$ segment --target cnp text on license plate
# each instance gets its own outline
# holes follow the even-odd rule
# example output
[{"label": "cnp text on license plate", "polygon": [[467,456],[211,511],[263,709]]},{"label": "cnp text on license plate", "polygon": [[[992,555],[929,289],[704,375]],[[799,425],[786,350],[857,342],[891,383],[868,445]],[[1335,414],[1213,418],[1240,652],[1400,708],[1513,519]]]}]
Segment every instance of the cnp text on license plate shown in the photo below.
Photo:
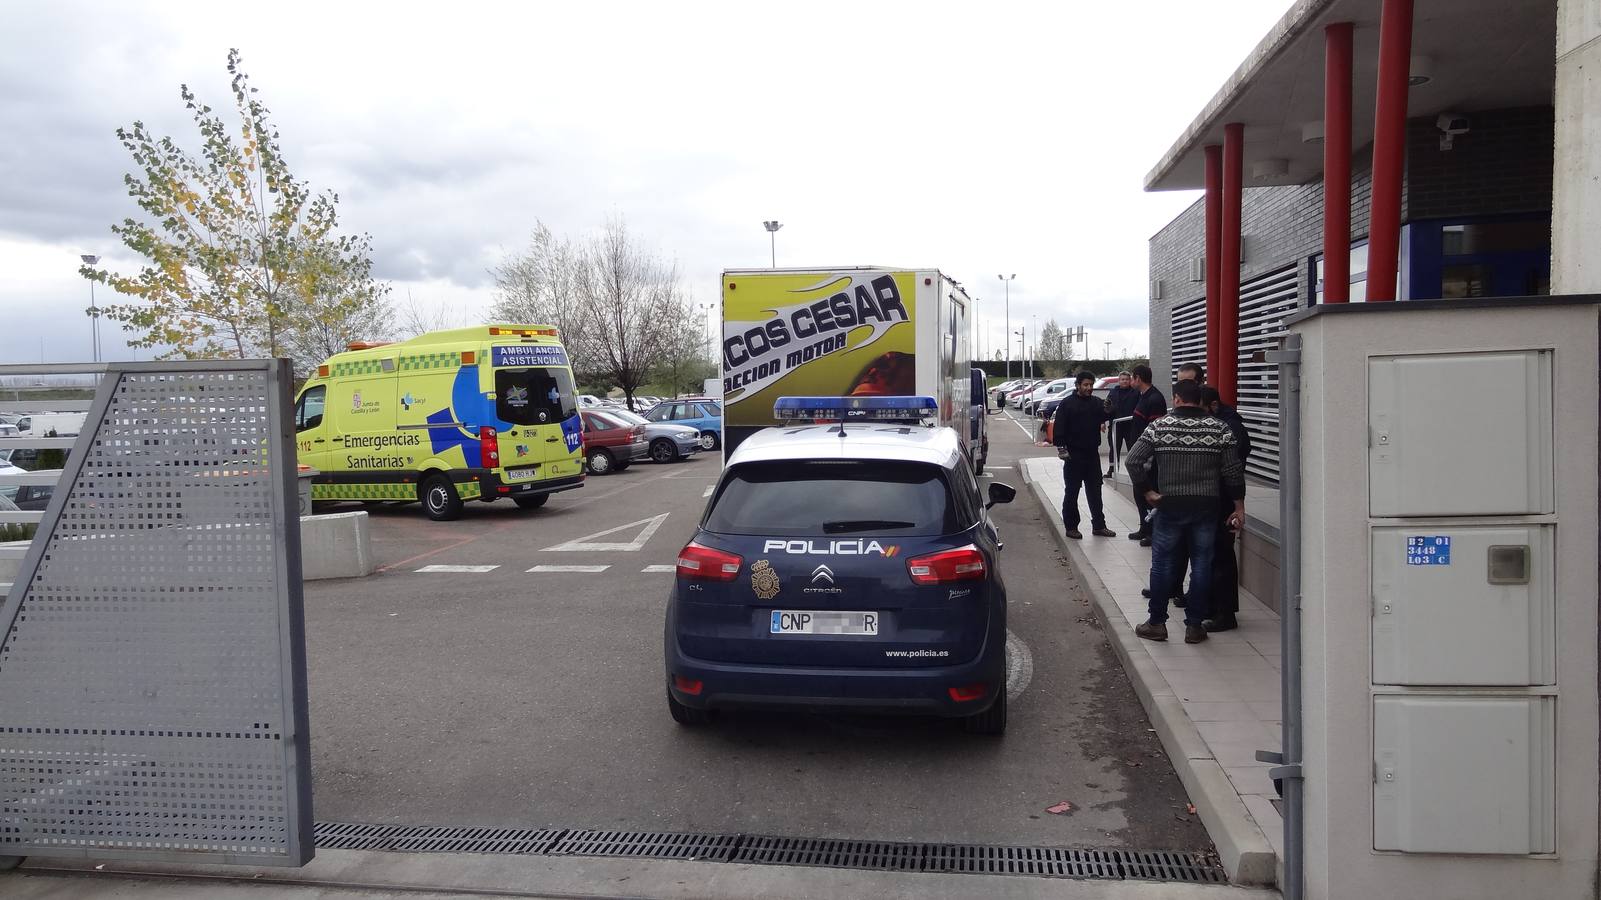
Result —
[{"label": "cnp text on license plate", "polygon": [[770,619],[770,634],[857,635],[873,636],[878,634],[879,624],[879,612],[773,610]]}]

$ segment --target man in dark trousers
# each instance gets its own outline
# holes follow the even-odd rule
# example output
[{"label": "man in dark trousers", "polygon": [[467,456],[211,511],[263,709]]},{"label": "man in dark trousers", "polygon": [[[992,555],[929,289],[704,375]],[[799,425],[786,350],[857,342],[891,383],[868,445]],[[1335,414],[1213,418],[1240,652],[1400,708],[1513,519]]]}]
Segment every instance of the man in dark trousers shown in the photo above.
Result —
[{"label": "man in dark trousers", "polygon": [[[1213,581],[1211,616],[1202,623],[1207,632],[1227,631],[1237,627],[1236,616],[1239,604],[1239,575],[1234,546],[1237,532],[1228,525],[1228,511],[1221,509],[1214,548]],[[1218,390],[1211,385],[1202,386],[1201,400],[1203,408],[1228,425],[1238,446],[1238,455],[1242,468],[1248,460],[1251,450],[1250,436],[1243,420],[1235,408],[1222,402]]]},{"label": "man in dark trousers", "polygon": [[1067,537],[1081,539],[1078,494],[1082,484],[1089,507],[1093,534],[1102,537],[1116,537],[1115,533],[1106,528],[1101,493],[1102,477],[1099,468],[1099,448],[1101,429],[1109,417],[1103,402],[1092,395],[1096,376],[1085,370],[1075,375],[1075,391],[1063,398],[1056,411],[1053,428],[1053,439],[1062,460],[1065,486],[1062,514]]},{"label": "man in dark trousers", "polygon": [[[1176,372],[1175,383],[1189,381],[1204,387],[1206,382],[1204,366],[1200,363],[1190,362],[1179,366]],[[1172,565],[1175,570],[1181,573],[1188,568],[1188,559],[1183,548],[1175,550],[1175,555]],[[1174,605],[1183,608],[1185,604],[1181,575],[1179,584],[1175,585],[1172,601]],[[1150,597],[1150,589],[1146,588],[1142,593],[1148,600]],[[1157,480],[1153,474],[1152,481]]]},{"label": "man in dark trousers", "polygon": [[1209,636],[1203,622],[1209,617],[1213,559],[1217,522],[1223,509],[1228,509],[1226,523],[1231,531],[1242,527],[1246,486],[1233,432],[1226,424],[1201,407],[1201,387],[1193,381],[1180,381],[1174,385],[1175,409],[1149,425],[1129,453],[1125,464],[1137,491],[1158,508],[1153,527],[1149,620],[1135,628],[1139,638],[1155,641],[1167,640],[1167,598],[1175,591],[1183,575],[1173,564],[1176,549],[1186,549],[1190,558],[1191,577],[1185,610],[1185,643],[1201,643]]},{"label": "man in dark trousers", "polygon": [[[1167,414],[1167,405],[1165,396],[1151,384],[1152,372],[1148,365],[1138,365],[1132,371],[1134,388],[1137,394],[1129,436],[1131,443],[1137,442],[1150,423]],[[1142,546],[1151,547],[1151,529],[1147,520],[1150,508],[1141,491],[1136,490],[1133,495],[1140,519],[1139,529],[1129,534],[1129,540],[1138,540]]]},{"label": "man in dark trousers", "polygon": [[1128,418],[1132,414],[1139,396],[1133,385],[1132,374],[1126,370],[1118,373],[1118,383],[1109,389],[1105,403],[1108,412],[1114,422],[1108,433],[1109,454],[1108,459],[1108,466],[1105,477],[1113,478],[1115,473],[1115,460],[1119,452],[1125,449],[1132,442],[1129,436],[1130,422],[1115,423],[1116,419]]}]

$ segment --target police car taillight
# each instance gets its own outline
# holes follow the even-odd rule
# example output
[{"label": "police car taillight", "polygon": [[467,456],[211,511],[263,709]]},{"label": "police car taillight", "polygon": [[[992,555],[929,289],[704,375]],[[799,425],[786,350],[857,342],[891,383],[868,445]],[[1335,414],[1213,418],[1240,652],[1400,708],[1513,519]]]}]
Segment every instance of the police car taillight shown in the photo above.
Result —
[{"label": "police car taillight", "polygon": [[678,577],[696,580],[706,580],[724,582],[732,581],[737,577],[743,561],[741,556],[705,546],[691,541],[679,554],[676,570]]},{"label": "police car taillight", "polygon": [[919,585],[934,585],[953,582],[983,579],[986,573],[986,564],[983,556],[976,546],[970,545],[963,547],[908,559],[907,568],[912,581]]},{"label": "police car taillight", "polygon": [[482,426],[479,430],[481,453],[484,464],[491,468],[499,467],[498,437],[494,427]]}]

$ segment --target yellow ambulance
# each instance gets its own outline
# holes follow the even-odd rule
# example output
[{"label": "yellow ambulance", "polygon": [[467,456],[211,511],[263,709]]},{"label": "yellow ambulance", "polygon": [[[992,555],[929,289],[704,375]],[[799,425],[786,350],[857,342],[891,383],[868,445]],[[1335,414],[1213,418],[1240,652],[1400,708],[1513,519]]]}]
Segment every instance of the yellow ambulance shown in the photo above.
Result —
[{"label": "yellow ambulance", "polygon": [[351,350],[329,358],[299,392],[294,413],[299,462],[319,470],[312,487],[313,500],[420,501],[429,518],[440,521],[458,518],[465,500],[491,501],[508,497],[525,510],[543,506],[551,493],[582,487],[584,481],[582,428],[569,361],[554,327],[534,325],[488,325],[428,333],[404,342],[350,345]]}]

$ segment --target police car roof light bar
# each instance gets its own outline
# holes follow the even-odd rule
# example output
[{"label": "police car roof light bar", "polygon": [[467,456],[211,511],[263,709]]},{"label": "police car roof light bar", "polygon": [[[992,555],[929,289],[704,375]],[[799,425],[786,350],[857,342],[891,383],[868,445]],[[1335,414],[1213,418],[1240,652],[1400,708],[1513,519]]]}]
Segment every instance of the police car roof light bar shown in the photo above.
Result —
[{"label": "police car roof light bar", "polygon": [[841,436],[844,436],[843,424],[847,422],[921,422],[924,418],[933,416],[938,408],[937,400],[929,396],[811,396],[785,396],[777,399],[774,406],[775,419],[791,421],[800,419],[836,421],[841,423]]}]

